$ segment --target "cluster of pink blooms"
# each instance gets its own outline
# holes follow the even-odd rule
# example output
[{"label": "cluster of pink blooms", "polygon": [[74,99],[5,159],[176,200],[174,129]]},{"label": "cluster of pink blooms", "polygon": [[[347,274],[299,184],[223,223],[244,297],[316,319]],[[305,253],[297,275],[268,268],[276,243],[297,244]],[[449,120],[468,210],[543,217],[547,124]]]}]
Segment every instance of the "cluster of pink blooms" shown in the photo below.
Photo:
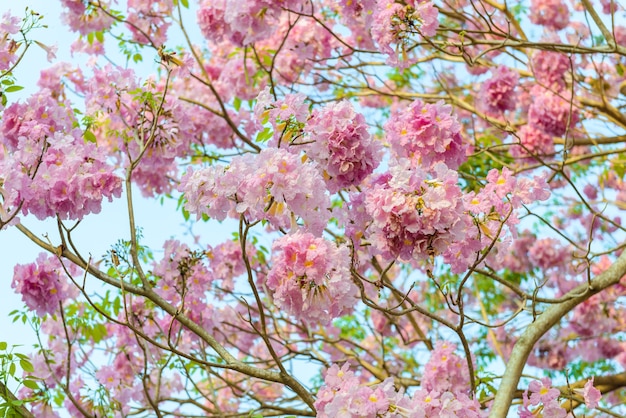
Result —
[{"label": "cluster of pink blooms", "polygon": [[[287,83],[292,83],[304,80],[314,66],[322,65],[333,56],[333,52],[340,49],[343,45],[338,41],[330,30],[319,24],[312,24],[309,20],[303,19],[293,22],[293,15],[283,14],[278,25],[277,29],[271,37],[255,45],[255,48],[259,48],[262,56],[272,57],[275,73],[280,80]],[[277,44],[283,45],[279,53],[274,53]],[[325,87],[323,82],[316,85],[322,91]]]},{"label": "cluster of pink blooms", "polygon": [[[539,409],[544,417],[559,418],[574,417],[566,409],[562,408],[559,402],[559,398],[561,393],[559,389],[552,387],[551,379],[547,378],[539,380],[535,380],[530,383],[528,388],[523,395],[523,404],[519,411],[520,418],[533,418],[538,415],[532,410]],[[593,385],[593,377],[585,384],[583,390],[575,389],[575,394],[582,398],[587,407],[591,408],[595,408],[601,398],[601,393]]]},{"label": "cluster of pink blooms", "polygon": [[305,146],[307,156],[318,163],[324,171],[324,175],[329,191],[333,193],[341,189],[359,185],[379,165],[381,156],[380,147],[371,137],[363,115],[356,112],[350,102],[344,101],[329,104],[318,110],[314,110],[304,129],[310,136],[311,143]]},{"label": "cluster of pink blooms", "polygon": [[566,54],[550,51],[537,51],[533,56],[531,61],[532,65],[532,69],[537,82],[547,88],[558,91],[566,87],[565,76],[571,69],[571,65],[570,60]]},{"label": "cluster of pink blooms", "polygon": [[515,89],[519,80],[519,73],[505,66],[498,66],[493,72],[492,77],[482,83],[479,95],[479,107],[489,114],[499,115],[506,111],[513,111],[516,107],[516,100]]},{"label": "cluster of pink blooms", "polygon": [[159,278],[157,289],[161,296],[172,303],[177,304],[184,300],[186,307],[193,310],[196,305],[204,303],[205,293],[213,280],[213,276],[205,264],[203,255],[193,253],[187,245],[176,240],[167,240],[163,248],[165,256],[162,260],[154,263],[152,273]]},{"label": "cluster of pink blooms", "polygon": [[[274,131],[273,138],[269,143],[270,146],[283,145],[283,142],[290,143],[294,133],[298,134],[302,126],[306,121],[309,115],[309,106],[305,102],[306,96],[300,93],[296,94],[286,94],[283,99],[274,100],[270,93],[269,88],[265,88],[259,94],[254,109],[254,114],[261,123],[269,122],[272,126]],[[294,152],[298,153],[300,149],[295,149]]]},{"label": "cluster of pink blooms", "polygon": [[335,363],[326,371],[325,384],[319,391],[315,404],[318,418],[345,417],[423,418],[428,417],[444,417],[477,418],[484,416],[478,401],[469,398],[469,376],[466,362],[454,353],[455,345],[445,342],[439,342],[424,367],[425,371],[421,381],[421,388],[410,396],[394,387],[393,379],[389,378],[378,384],[372,385],[365,384],[355,373],[349,370],[349,364],[345,363],[340,369]]},{"label": "cluster of pink blooms", "polygon": [[133,40],[143,44],[149,44],[159,46],[164,45],[167,39],[167,31],[171,23],[167,17],[171,15],[173,7],[173,2],[164,0],[147,2],[143,0],[127,0],[127,6],[128,14],[126,18],[126,25],[133,37]]},{"label": "cluster of pink blooms", "polygon": [[535,266],[545,271],[550,268],[562,265],[564,261],[568,259],[567,254],[567,249],[561,245],[557,239],[553,238],[544,238],[536,241],[531,245],[528,251],[528,257],[530,262]]},{"label": "cluster of pink blooms", "polygon": [[334,243],[305,232],[298,231],[275,240],[272,246],[272,267],[267,276],[266,285],[272,292],[274,305],[308,324],[320,323],[326,326],[334,318],[351,312],[357,300],[357,288],[352,282],[350,268],[350,256],[348,248],[344,246],[337,247]]},{"label": "cluster of pink blooms", "polygon": [[544,156],[549,156],[553,154],[555,150],[554,142],[551,135],[549,135],[534,127],[529,125],[523,125],[517,133],[521,145],[514,144],[510,149],[510,152],[513,157]]},{"label": "cluster of pink blooms", "polygon": [[100,212],[102,199],[121,196],[121,181],[113,172],[113,167],[109,165],[104,150],[83,139],[81,132],[72,128],[75,121],[68,104],[55,101],[53,92],[43,88],[39,93],[31,97],[24,103],[15,103],[5,109],[0,129],[0,141],[4,152],[0,157],[0,170],[3,182],[1,192],[4,198],[5,210],[20,208],[24,214],[32,213],[41,220],[57,214],[63,219],[79,219],[88,214]]},{"label": "cluster of pink blooms", "polygon": [[0,171],[3,177],[3,194],[5,208],[21,208],[21,212],[26,215],[30,213],[41,219],[57,215],[62,219],[80,219],[89,213],[100,213],[102,201],[105,197],[111,200],[122,195],[121,179],[112,173],[112,167],[106,163],[106,155],[92,143],[86,142],[79,135],[65,135],[61,133],[56,133],[45,140],[36,141],[26,137],[19,137],[17,146],[10,159],[5,157],[0,162]]},{"label": "cluster of pink blooms", "polygon": [[540,130],[548,135],[557,136],[562,136],[578,122],[578,112],[569,100],[566,100],[566,96],[558,95],[539,86],[535,86],[530,93],[533,95],[533,101],[528,110],[528,122],[530,126]]},{"label": "cluster of pink blooms", "polygon": [[566,28],[570,20],[570,11],[566,3],[562,0],[531,0],[530,13],[530,19],[533,23],[544,26],[549,29],[557,31]]},{"label": "cluster of pink blooms", "polygon": [[225,39],[238,46],[244,46],[269,37],[275,30],[284,7],[298,11],[304,3],[300,0],[283,0],[279,1],[263,0],[248,0],[236,3],[225,0],[203,0],[197,12],[198,24],[203,35],[208,39],[217,43]]},{"label": "cluster of pink blooms", "polygon": [[[91,4],[86,5],[82,0],[61,0],[61,4],[65,7],[62,16],[63,21],[74,31],[78,32],[82,35],[87,35],[90,33],[104,30],[110,27],[114,21],[112,17],[97,7]],[[109,1],[98,1],[102,8],[109,9]]]},{"label": "cluster of pink blooms", "polygon": [[471,220],[465,213],[461,190],[458,184],[458,173],[449,169],[442,163],[435,164],[432,177],[419,168],[410,168],[406,164],[391,166],[389,175],[382,176],[365,191],[365,210],[372,220],[368,233],[372,244],[385,258],[392,259],[398,257],[401,261],[426,260],[432,256],[447,253],[452,242],[467,241]]},{"label": "cluster of pink blooms", "polygon": [[425,37],[431,37],[435,35],[439,26],[438,17],[438,10],[431,1],[411,0],[401,3],[394,0],[378,0],[374,8],[370,30],[372,38],[378,45],[380,51],[388,56],[387,65],[407,66],[412,63],[407,57],[405,46],[406,39],[413,35],[418,33]]},{"label": "cluster of pink blooms", "polygon": [[[209,248],[206,253],[210,263],[210,267],[218,287],[231,292],[234,288],[234,279],[242,274],[247,270],[243,260],[243,253],[240,243],[232,240],[228,240],[212,248]],[[246,248],[246,255],[254,268],[254,258],[257,252],[256,247],[250,244]],[[223,296],[223,292],[215,292],[218,298]]]},{"label": "cluster of pink blooms", "polygon": [[324,181],[315,165],[283,149],[267,148],[257,154],[250,154],[233,158],[229,167],[218,165],[195,171],[191,170],[181,178],[179,190],[184,193],[187,200],[185,207],[190,213],[196,213],[199,217],[204,214],[222,221],[228,216],[238,219],[242,213],[251,222],[264,219],[268,220],[273,227],[289,229],[292,225],[291,213],[300,218],[312,233],[319,235],[326,226],[330,216],[330,201]]},{"label": "cluster of pink blooms", "polygon": [[409,106],[394,110],[390,118],[384,126],[388,141],[391,145],[393,152],[401,158],[408,158],[412,160],[413,165],[428,168],[439,162],[444,162],[450,169],[456,169],[466,160],[465,147],[461,134],[461,126],[457,119],[452,113],[452,107],[441,101],[434,104],[425,103],[420,100],[415,100]]},{"label": "cluster of pink blooms", "polygon": [[58,311],[60,302],[77,297],[79,291],[68,280],[66,271],[75,276],[79,275],[78,268],[73,264],[62,266],[58,258],[41,252],[35,262],[24,265],[19,264],[15,266],[12,287],[18,293],[22,295],[22,299],[28,308],[36,312],[40,317]]},{"label": "cluster of pink blooms", "polygon": [[14,35],[18,33],[20,29],[20,18],[13,16],[8,12],[4,12],[0,21],[0,73],[10,68],[14,63],[17,58],[16,51],[18,49],[18,45],[11,35]]}]

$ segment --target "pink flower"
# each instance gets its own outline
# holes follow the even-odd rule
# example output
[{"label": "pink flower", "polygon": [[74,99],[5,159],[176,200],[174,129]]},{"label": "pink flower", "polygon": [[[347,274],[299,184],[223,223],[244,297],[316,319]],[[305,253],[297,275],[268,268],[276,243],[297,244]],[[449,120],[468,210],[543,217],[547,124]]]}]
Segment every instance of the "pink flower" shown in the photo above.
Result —
[{"label": "pink flower", "polygon": [[555,400],[559,397],[560,393],[558,389],[552,387],[551,379],[546,377],[541,379],[541,381],[536,380],[532,381],[529,385],[528,390],[532,392],[530,398],[530,403],[533,405],[538,405],[541,403],[548,404]]},{"label": "pink flower", "polygon": [[593,377],[587,381],[587,382],[584,386],[583,395],[585,403],[588,408],[595,408],[600,400],[602,396],[601,392],[593,386],[594,377]]},{"label": "pink flower", "polygon": [[[70,298],[75,298],[78,294],[78,290],[66,279],[64,270],[57,258],[44,253],[40,253],[35,263],[23,265],[19,264],[15,266],[13,280],[11,285],[13,289],[21,295],[23,301],[29,309],[33,310],[41,317],[47,314],[51,314],[55,312],[59,309],[59,303]],[[67,267],[72,274],[79,274],[76,266],[72,265]]]},{"label": "pink flower", "polygon": [[[457,183],[457,173],[449,169],[442,163],[435,165],[432,179],[423,170],[409,168],[406,164],[394,165],[390,168],[391,176],[383,176],[384,181],[374,183],[365,193],[365,208],[372,221],[368,229],[369,238],[375,249],[384,257],[388,259],[398,258],[403,261],[416,260],[427,260],[442,253],[451,264],[458,259],[456,251],[451,251],[451,244],[462,241],[468,247],[473,248],[467,234],[472,222],[465,210],[461,191]],[[467,268],[461,258],[459,264],[453,267],[455,271]]]},{"label": "pink flower", "polygon": [[394,152],[400,157],[407,157],[413,161],[414,165],[421,166],[428,168],[439,162],[443,162],[451,169],[456,169],[466,160],[465,147],[461,134],[461,126],[457,119],[452,113],[451,105],[445,105],[443,101],[432,104],[425,103],[419,100],[414,100],[409,106],[394,111],[385,125],[385,132]]},{"label": "pink flower", "polygon": [[245,46],[257,41],[265,39],[270,36],[276,28],[276,24],[282,11],[280,2],[264,0],[247,0],[234,3],[226,0],[203,0],[197,12],[198,24],[204,36],[212,42],[219,42],[226,39],[238,46]]},{"label": "pink flower", "polygon": [[529,108],[528,115],[528,121],[529,125],[540,130],[549,135],[556,136],[562,136],[578,122],[579,116],[578,110],[567,100],[547,90],[540,88],[533,89],[534,99]]},{"label": "pink flower", "polygon": [[314,111],[305,128],[314,142],[304,147],[308,156],[321,165],[330,192],[333,193],[343,188],[359,185],[378,165],[380,161],[380,146],[371,139],[364,116],[355,112],[350,102],[345,100],[340,102],[330,104],[319,110]]},{"label": "pink flower", "polygon": [[566,54],[550,51],[545,51],[541,50],[534,53],[531,60],[532,66],[532,70],[538,83],[542,84],[546,88],[560,90],[565,87],[565,82],[564,78],[565,74],[571,70],[570,60]]},{"label": "pink flower", "polygon": [[181,180],[179,188],[185,195],[187,201],[185,208],[199,217],[205,214],[221,221],[228,216],[236,218],[243,214],[251,221],[267,219],[274,228],[290,228],[292,224],[292,213],[301,219],[310,231],[320,235],[330,218],[330,200],[323,180],[314,164],[309,161],[303,162],[301,158],[283,149],[268,148],[255,155],[250,154],[233,158],[228,169],[218,165],[195,171],[189,171]]},{"label": "pink flower", "polygon": [[535,266],[545,270],[549,268],[561,265],[567,260],[565,248],[561,246],[559,241],[553,238],[544,238],[536,241],[529,247],[528,255],[530,262]]},{"label": "pink flower", "polygon": [[534,24],[542,25],[554,30],[560,30],[565,28],[568,24],[570,20],[570,12],[566,4],[561,0],[531,0],[530,12],[531,10],[530,19]]},{"label": "pink flower", "polygon": [[388,55],[387,64],[407,67],[412,61],[407,59],[406,52],[404,48],[405,38],[418,31],[422,36],[434,36],[439,25],[438,19],[438,10],[431,1],[408,1],[404,6],[394,0],[382,0],[377,3],[373,13],[373,20],[371,26],[372,37],[378,45],[381,52]]},{"label": "pink flower", "polygon": [[64,22],[74,31],[76,31],[85,36],[90,33],[104,30],[109,28],[115,20],[98,7],[101,7],[105,9],[109,9],[109,1],[101,1],[98,6],[92,5],[86,6],[82,0],[61,0],[64,10],[61,16]]},{"label": "pink flower", "polygon": [[309,324],[318,323],[326,325],[333,319],[351,311],[356,301],[357,289],[352,282],[350,270],[350,256],[347,246],[340,247],[322,238],[316,238],[313,234],[298,232],[278,238],[272,246],[272,267],[267,277],[266,285],[273,293],[274,304],[279,308]]},{"label": "pink flower", "polygon": [[517,134],[521,145],[513,145],[510,149],[511,155],[515,157],[524,157],[522,158],[537,156],[544,157],[553,155],[555,150],[554,141],[551,135],[549,135],[538,129],[530,125],[523,125]]},{"label": "pink flower", "polygon": [[500,66],[493,72],[493,76],[485,81],[481,86],[479,100],[479,105],[489,113],[494,114],[499,114],[508,110],[514,110],[516,106],[516,96],[514,92],[516,86],[519,79],[519,75],[516,71],[504,66]]}]

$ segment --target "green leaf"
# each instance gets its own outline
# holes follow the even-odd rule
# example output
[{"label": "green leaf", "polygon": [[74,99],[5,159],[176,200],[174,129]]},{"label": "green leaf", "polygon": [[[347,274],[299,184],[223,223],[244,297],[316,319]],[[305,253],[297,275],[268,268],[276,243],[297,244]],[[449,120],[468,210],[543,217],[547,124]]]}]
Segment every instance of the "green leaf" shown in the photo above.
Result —
[{"label": "green leaf", "polygon": [[94,133],[89,130],[85,130],[83,135],[84,139],[88,142],[96,143],[97,141],[97,139]]},{"label": "green leaf", "polygon": [[265,127],[257,136],[256,141],[259,142],[264,142],[268,140],[272,137],[273,133],[272,129],[268,127]]},{"label": "green leaf", "polygon": [[15,375],[16,367],[15,363],[11,363],[9,367],[8,373],[10,376],[14,376]]},{"label": "green leaf", "polygon": [[233,105],[236,111],[239,111],[242,103],[240,98],[236,97],[235,96],[233,103]]},{"label": "green leaf", "polygon": [[4,89],[5,92],[14,92],[19,91],[25,88],[22,86],[13,85]]},{"label": "green leaf", "polygon": [[20,367],[21,367],[23,371],[30,373],[34,372],[34,368],[32,364],[27,360],[21,359],[20,362]]},{"label": "green leaf", "polygon": [[7,347],[7,343],[5,342],[0,342],[0,350],[6,350]]},{"label": "green leaf", "polygon": [[23,380],[22,384],[26,387],[33,390],[37,390],[39,389],[38,385],[35,381],[26,379],[24,380]]},{"label": "green leaf", "polygon": [[189,8],[189,4],[188,0],[181,0],[181,4],[184,6],[182,7]]}]

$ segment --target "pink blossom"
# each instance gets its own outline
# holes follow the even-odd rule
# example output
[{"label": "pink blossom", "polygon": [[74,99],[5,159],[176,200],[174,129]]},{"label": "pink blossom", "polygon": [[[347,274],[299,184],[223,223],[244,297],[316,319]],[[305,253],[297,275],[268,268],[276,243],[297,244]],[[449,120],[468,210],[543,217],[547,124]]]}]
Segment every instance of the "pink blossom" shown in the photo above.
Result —
[{"label": "pink blossom", "polygon": [[[39,220],[57,215],[62,219],[80,219],[90,213],[100,213],[102,201],[105,197],[110,201],[121,194],[121,179],[113,173],[112,167],[108,165],[102,149],[98,149],[93,143],[87,142],[75,131],[73,136],[58,132],[46,139],[42,137],[28,138],[21,135],[18,139],[17,149],[13,152],[12,159],[0,159],[0,170],[4,178],[4,187],[7,193],[4,197],[8,207],[16,207],[20,206],[23,214],[33,213]],[[33,135],[44,135],[44,133],[33,131]],[[14,162],[19,161],[21,166]]]},{"label": "pink blossom", "polygon": [[[248,0],[235,3],[225,0],[203,0],[197,12],[198,24],[204,36],[211,41],[216,42],[227,39],[235,45],[240,46],[248,45],[254,42],[268,38],[276,28],[281,12],[281,2],[275,2],[267,0]],[[289,4],[295,8],[298,2],[290,0]]]},{"label": "pink blossom", "polygon": [[9,69],[14,64],[17,57],[17,51],[19,46],[14,39],[10,36],[18,33],[20,29],[19,22],[20,24],[20,20],[17,16],[12,16],[8,10],[2,16],[0,20],[0,72]]},{"label": "pink blossom", "polygon": [[439,162],[443,162],[451,169],[456,169],[466,160],[465,147],[461,134],[461,126],[452,112],[452,108],[441,101],[434,104],[425,103],[419,100],[415,100],[407,107],[395,110],[385,125],[385,132],[394,152],[400,157],[407,157],[413,161],[414,165],[421,166],[428,168]]},{"label": "pink blossom", "polygon": [[[11,285],[14,290],[22,296],[23,301],[29,309],[33,310],[41,317],[47,314],[51,314],[55,312],[59,309],[59,303],[71,298],[77,297],[78,293],[78,289],[71,284],[65,276],[66,274],[61,264],[57,258],[44,253],[40,253],[35,262],[24,265],[19,264],[15,266],[13,280]],[[78,274],[77,268],[73,265],[67,267],[72,274]]]},{"label": "pink blossom", "polygon": [[114,21],[114,19],[98,7],[101,6],[105,9],[109,8],[109,1],[100,1],[99,6],[89,4],[87,5],[81,0],[62,0],[61,2],[64,7],[64,11],[61,16],[63,20],[73,31],[77,31],[82,35],[88,35],[89,33],[101,31],[108,29]]},{"label": "pink blossom", "polygon": [[535,95],[534,100],[529,108],[528,115],[528,121],[531,126],[540,130],[549,135],[556,136],[562,136],[578,122],[579,116],[578,110],[567,100],[547,90],[537,88],[532,91]]},{"label": "pink blossom", "polygon": [[598,402],[601,400],[602,396],[601,392],[593,386],[594,377],[593,377],[587,381],[584,386],[583,395],[585,403],[588,408],[594,408],[598,406]]},{"label": "pink blossom", "polygon": [[350,312],[355,304],[358,289],[352,282],[349,265],[350,259],[348,248],[344,246],[338,247],[323,238],[317,238],[312,234],[298,231],[292,234],[286,235],[274,241],[272,248],[272,267],[267,277],[266,285],[272,291],[275,305],[306,323],[320,323],[326,325],[332,319]]},{"label": "pink blossom", "polygon": [[446,392],[459,393],[468,393],[470,389],[469,386],[469,373],[466,361],[454,353],[456,346],[451,343],[443,341],[438,341],[435,348],[431,353],[431,357],[424,367],[424,371],[422,379],[422,387],[428,391],[434,391],[440,393]]},{"label": "pink blossom", "polygon": [[516,96],[514,92],[516,86],[519,79],[519,75],[516,71],[504,66],[499,66],[493,72],[493,76],[485,81],[481,86],[479,100],[479,105],[489,113],[494,114],[500,114],[505,111],[509,110],[514,110],[516,106]]},{"label": "pink blossom", "polygon": [[388,55],[387,64],[405,67],[411,64],[411,60],[407,58],[407,54],[404,48],[405,39],[412,33],[419,32],[422,36],[429,37],[434,36],[439,25],[438,19],[438,10],[431,1],[422,1],[418,2],[410,1],[404,6],[394,0],[382,0],[377,2],[376,8],[374,9],[371,30],[372,37],[379,47],[379,51]]},{"label": "pink blossom", "polygon": [[306,154],[320,164],[330,192],[335,192],[343,188],[359,185],[378,165],[380,161],[380,146],[372,140],[363,115],[355,112],[351,104],[346,100],[336,103],[330,104],[319,110],[314,111],[306,125],[305,129],[314,143],[305,145]]},{"label": "pink blossom", "polygon": [[472,222],[465,211],[460,189],[457,183],[457,173],[449,170],[444,164],[440,163],[434,166],[434,174],[432,180],[422,169],[411,169],[404,164],[391,166],[391,176],[387,181],[372,185],[365,193],[365,208],[372,221],[368,231],[373,247],[386,258],[398,258],[403,261],[416,260],[427,260],[431,257],[442,254],[449,256],[449,263],[458,260],[460,264],[454,266],[454,271],[463,270],[464,260],[457,257],[456,252],[450,253],[450,245],[455,242],[467,242],[467,233]]},{"label": "pink blossom", "polygon": [[561,0],[531,0],[530,12],[530,19],[533,23],[544,26],[550,29],[557,30],[564,29],[568,24],[570,20],[570,12],[566,4]]},{"label": "pink blossom", "polygon": [[558,389],[552,387],[551,379],[547,378],[541,378],[541,381],[535,380],[530,383],[528,389],[531,393],[530,400],[531,405],[537,405],[541,403],[548,404],[555,400],[559,397],[560,393]]},{"label": "pink blossom", "polygon": [[189,171],[181,180],[179,190],[185,193],[187,210],[200,216],[204,214],[222,220],[229,216],[237,218],[243,213],[250,221],[265,219],[276,228],[290,228],[292,224],[291,213],[300,218],[312,233],[321,234],[330,216],[329,210],[330,202],[323,179],[314,165],[283,149],[269,148],[256,155],[247,155],[233,158],[230,167],[215,166],[196,171]]},{"label": "pink blossom", "polygon": [[553,155],[555,151],[554,141],[551,135],[547,134],[540,130],[530,125],[523,125],[516,135],[519,137],[520,145],[515,144],[510,149],[511,156],[524,158],[538,156],[544,157]]},{"label": "pink blossom", "polygon": [[554,89],[558,91],[562,90],[565,86],[565,74],[572,70],[570,60],[566,54],[557,52],[540,50],[535,52],[532,57],[532,70],[538,83],[542,84],[546,89]]},{"label": "pink blossom", "polygon": [[565,248],[560,245],[559,241],[553,238],[544,238],[536,241],[533,244],[529,249],[528,256],[532,264],[544,270],[553,267],[561,265],[567,260]]}]

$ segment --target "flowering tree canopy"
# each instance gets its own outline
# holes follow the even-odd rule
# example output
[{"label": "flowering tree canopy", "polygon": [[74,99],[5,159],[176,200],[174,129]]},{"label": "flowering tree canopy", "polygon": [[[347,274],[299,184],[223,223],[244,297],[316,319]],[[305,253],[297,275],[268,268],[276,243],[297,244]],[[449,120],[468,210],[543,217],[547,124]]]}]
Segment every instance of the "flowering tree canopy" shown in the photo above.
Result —
[{"label": "flowering tree canopy", "polygon": [[[76,35],[70,62],[57,61],[45,17],[28,8],[24,14],[6,11],[0,21],[0,232],[15,227],[43,251],[32,263],[15,265],[12,286],[26,306],[11,316],[32,325],[40,344],[27,356],[0,342],[0,411],[6,416],[270,417],[275,416],[360,417],[537,417],[624,416],[626,412],[626,228],[621,221],[626,205],[626,12],[617,0],[239,0],[163,1],[61,0],[63,23]],[[175,236],[153,249],[143,241],[137,199],[175,200],[179,207],[168,222],[232,226],[234,233],[213,246]],[[104,201],[123,200],[128,225],[102,258],[89,254],[72,240],[85,217],[98,217]],[[46,50],[49,58],[35,81],[23,76],[22,58],[37,46]],[[34,234],[27,223],[54,221],[46,237]],[[38,88],[22,100],[13,93],[29,82]],[[150,75],[137,66],[152,62]]]}]

